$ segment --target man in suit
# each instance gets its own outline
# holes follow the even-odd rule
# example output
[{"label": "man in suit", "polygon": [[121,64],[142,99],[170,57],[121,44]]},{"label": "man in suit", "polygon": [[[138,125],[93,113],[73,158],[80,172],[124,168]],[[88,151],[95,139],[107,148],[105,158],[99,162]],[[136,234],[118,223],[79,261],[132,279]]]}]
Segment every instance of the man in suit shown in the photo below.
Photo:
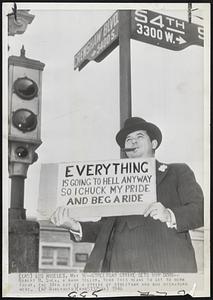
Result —
[{"label": "man in suit", "polygon": [[[189,233],[189,230],[203,226],[203,194],[201,189],[197,182],[191,169],[185,164],[162,164],[156,160],[156,178],[157,202],[153,202],[147,209],[143,215],[136,215],[112,217],[105,217],[97,222],[79,222],[69,217],[69,210],[60,206],[50,220],[55,224],[61,226],[69,230],[74,241],[83,242],[90,242],[95,244],[92,252],[85,267],[85,272],[155,272],[159,273],[180,272],[197,272],[197,269],[194,251]],[[124,127],[120,130],[116,136],[116,140],[119,146],[125,151],[128,158],[141,158],[154,157],[156,149],[160,146],[162,139],[162,135],[160,130],[157,126],[138,117],[133,117],[126,120]]]}]

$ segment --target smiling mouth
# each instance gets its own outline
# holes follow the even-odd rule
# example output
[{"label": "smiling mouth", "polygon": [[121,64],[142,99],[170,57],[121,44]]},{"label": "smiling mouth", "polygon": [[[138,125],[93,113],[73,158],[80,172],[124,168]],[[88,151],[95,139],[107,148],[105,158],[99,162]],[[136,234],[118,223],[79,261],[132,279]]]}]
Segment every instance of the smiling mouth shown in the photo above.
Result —
[{"label": "smiling mouth", "polygon": [[122,149],[127,152],[134,151],[135,151],[139,148],[136,147],[132,147],[134,148],[124,148]]}]

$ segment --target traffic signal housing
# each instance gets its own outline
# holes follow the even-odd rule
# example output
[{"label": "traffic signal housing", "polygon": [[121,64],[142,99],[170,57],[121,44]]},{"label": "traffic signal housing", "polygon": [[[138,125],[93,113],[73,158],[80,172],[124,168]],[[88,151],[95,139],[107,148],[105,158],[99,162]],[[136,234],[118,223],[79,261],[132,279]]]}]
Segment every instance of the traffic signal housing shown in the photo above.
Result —
[{"label": "traffic signal housing", "polygon": [[42,88],[42,72],[45,65],[39,61],[25,57],[25,52],[24,47],[22,47],[20,56],[10,56],[8,62],[9,71],[8,72],[9,77],[8,79],[9,87],[8,91],[9,101],[9,116],[8,136],[9,146],[9,151],[10,175],[22,175],[26,178],[27,167],[37,159],[37,155],[34,150],[42,143],[41,138],[41,110]]}]

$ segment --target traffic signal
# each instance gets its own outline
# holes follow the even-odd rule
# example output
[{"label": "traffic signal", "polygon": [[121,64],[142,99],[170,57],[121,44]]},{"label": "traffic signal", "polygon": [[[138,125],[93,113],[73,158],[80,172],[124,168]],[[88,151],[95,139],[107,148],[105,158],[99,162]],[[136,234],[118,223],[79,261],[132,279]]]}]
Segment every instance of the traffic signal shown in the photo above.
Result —
[{"label": "traffic signal", "polygon": [[45,65],[39,61],[30,59],[25,57],[25,49],[22,47],[20,56],[10,56],[8,64],[9,70],[9,88],[8,92],[9,100],[9,125],[8,129],[9,151],[9,162],[13,164],[17,162],[20,166],[20,162],[28,165],[27,166],[37,160],[35,149],[38,148],[41,143],[41,99],[42,77],[42,72]]}]

